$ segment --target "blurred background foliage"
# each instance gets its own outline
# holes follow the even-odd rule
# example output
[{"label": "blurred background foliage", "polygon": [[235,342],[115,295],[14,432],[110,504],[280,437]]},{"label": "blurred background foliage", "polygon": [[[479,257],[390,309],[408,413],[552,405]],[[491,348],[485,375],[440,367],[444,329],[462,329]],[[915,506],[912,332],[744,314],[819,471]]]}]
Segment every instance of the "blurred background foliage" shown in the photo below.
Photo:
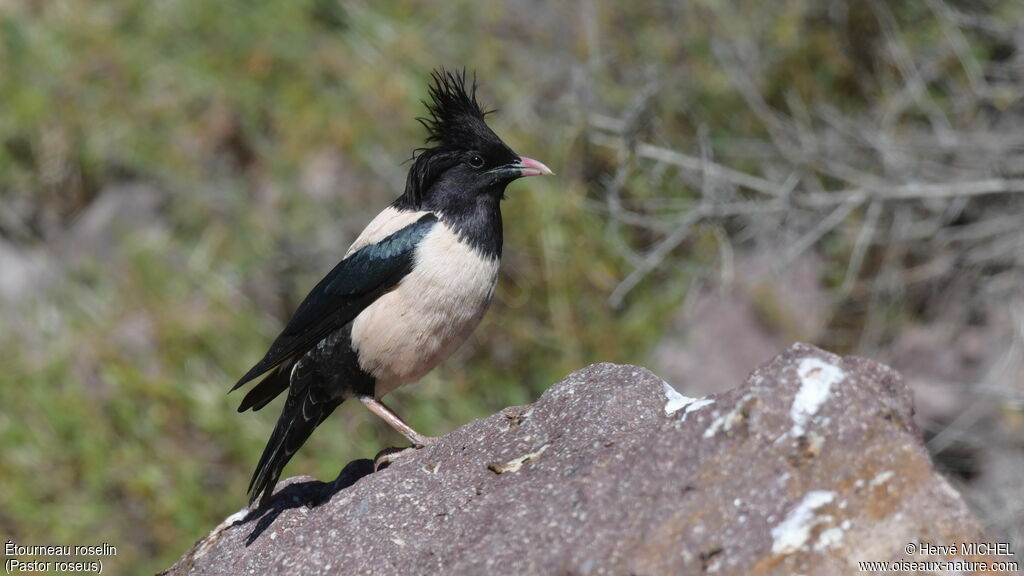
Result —
[{"label": "blurred background foliage", "polygon": [[[883,3],[832,0],[542,3],[412,2],[379,3],[331,0],[105,2],[0,0],[0,343],[4,349],[0,391],[0,535],[23,544],[115,544],[119,552],[106,569],[141,574],[169,566],[191,543],[244,504],[245,485],[276,417],[279,401],[257,415],[234,413],[241,396],[226,396],[227,389],[261,354],[307,290],[334,264],[364,224],[402,189],[409,156],[425,135],[417,122],[430,70],[441,65],[477,71],[483,101],[499,111],[491,125],[516,151],[545,161],[559,177],[515,183],[505,204],[506,255],[495,303],[481,328],[455,357],[419,384],[395,394],[391,404],[422,432],[437,435],[508,405],[528,403],[560,377],[593,361],[647,363],[699,277],[717,275],[727,236],[740,248],[758,226],[786,235],[775,219],[700,224],[658,259],[629,291],[620,287],[671,225],[616,226],[605,199],[612,188],[622,206],[650,217],[666,205],[684,215],[702,196],[700,182],[686,184],[677,165],[656,165],[622,154],[640,138],[708,158],[710,149],[736,170],[775,177],[751,144],[775,137],[763,111],[819,101],[853,121],[902,92],[907,72],[883,54],[887,22],[898,27],[909,58],[932,51],[950,32],[936,6],[961,16],[960,41],[969,58],[941,60],[940,81],[924,81],[927,106],[915,99],[896,114],[895,131],[911,131],[941,115],[955,128],[963,118],[1021,113],[1020,77],[1003,78],[982,104],[965,108],[958,97],[976,78],[964,61],[1020,73],[1023,6],[1013,0],[945,3],[902,0]],[[350,460],[402,442],[363,408],[347,405],[317,433],[284,472],[330,479]],[[872,320],[850,299],[835,302],[844,315],[811,337],[762,301],[761,318],[794,338],[813,338],[838,352],[854,352]],[[841,227],[824,233],[813,249],[824,259],[823,285],[840,285],[856,247],[857,227]],[[922,317],[929,296],[903,292],[876,305],[888,327]],[[765,109],[752,102],[726,64],[726,46],[759,62],[751,81]],[[618,149],[590,138],[601,119],[624,144]],[[882,266],[869,249],[860,278]],[[850,216],[854,225],[868,217],[860,205]]]}]

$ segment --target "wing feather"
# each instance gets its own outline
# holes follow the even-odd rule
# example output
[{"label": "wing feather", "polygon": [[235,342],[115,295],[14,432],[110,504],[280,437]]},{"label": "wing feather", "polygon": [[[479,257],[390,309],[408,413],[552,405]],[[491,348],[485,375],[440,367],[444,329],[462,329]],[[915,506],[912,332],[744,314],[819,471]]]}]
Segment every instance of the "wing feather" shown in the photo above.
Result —
[{"label": "wing feather", "polygon": [[282,332],[273,342],[265,356],[246,373],[230,390],[236,389],[288,359],[306,352],[330,332],[345,325],[383,294],[395,287],[411,269],[416,246],[437,222],[437,217],[429,213],[376,243],[362,247],[344,259],[315,286],[299,306]]}]

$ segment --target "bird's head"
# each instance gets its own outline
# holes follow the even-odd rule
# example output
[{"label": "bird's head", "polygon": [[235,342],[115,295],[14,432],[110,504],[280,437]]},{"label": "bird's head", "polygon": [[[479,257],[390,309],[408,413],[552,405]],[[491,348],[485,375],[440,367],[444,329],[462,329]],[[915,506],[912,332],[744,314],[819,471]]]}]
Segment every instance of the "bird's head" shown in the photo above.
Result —
[{"label": "bird's head", "polygon": [[467,88],[465,71],[454,72],[441,69],[432,73],[433,82],[429,90],[431,102],[425,102],[429,116],[418,119],[428,131],[427,146],[418,150],[409,172],[405,191],[400,201],[414,208],[445,211],[462,206],[490,200],[496,201],[502,197],[506,186],[520,177],[552,174],[551,170],[540,162],[517,154],[486,125],[485,118],[490,112],[483,110],[477,100],[475,77]]}]

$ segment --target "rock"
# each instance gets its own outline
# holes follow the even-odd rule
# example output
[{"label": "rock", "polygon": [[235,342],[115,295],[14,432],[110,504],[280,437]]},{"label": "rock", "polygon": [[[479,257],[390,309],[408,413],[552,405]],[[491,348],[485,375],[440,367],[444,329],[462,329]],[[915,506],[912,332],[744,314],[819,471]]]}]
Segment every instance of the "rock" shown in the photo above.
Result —
[{"label": "rock", "polygon": [[575,373],[553,386],[533,405],[509,408],[453,431],[437,444],[372,475],[369,460],[351,462],[334,483],[322,483],[305,477],[288,479],[265,509],[236,513],[195,546],[165,574],[483,574],[487,573],[660,574],[857,574],[859,561],[992,560],[996,558],[931,549],[929,554],[906,554],[908,544],[955,545],[986,540],[957,493],[935,472],[913,422],[911,396],[897,372],[865,359],[838,357],[800,343],[754,372],[742,387],[700,400],[685,398],[652,373],[638,367],[598,364]]}]

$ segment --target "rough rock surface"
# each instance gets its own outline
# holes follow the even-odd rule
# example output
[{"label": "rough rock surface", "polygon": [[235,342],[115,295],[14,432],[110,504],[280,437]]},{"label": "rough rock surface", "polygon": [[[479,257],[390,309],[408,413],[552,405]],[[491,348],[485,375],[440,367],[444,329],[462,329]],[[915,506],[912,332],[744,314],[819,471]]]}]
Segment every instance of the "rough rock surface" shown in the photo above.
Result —
[{"label": "rough rock surface", "polygon": [[911,397],[898,373],[865,359],[838,357],[806,345],[796,345],[751,375],[744,386],[699,401],[682,397],[655,375],[637,367],[599,364],[577,372],[553,386],[534,405],[511,408],[453,431],[437,444],[372,475],[368,460],[351,462],[334,483],[323,483],[305,477],[286,480],[267,508],[232,515],[167,571],[171,574],[483,574],[487,573],[548,574],[857,574],[859,561],[994,560],[990,557],[906,554],[908,544],[984,542],[985,537],[956,492],[933,469],[913,422]]}]

